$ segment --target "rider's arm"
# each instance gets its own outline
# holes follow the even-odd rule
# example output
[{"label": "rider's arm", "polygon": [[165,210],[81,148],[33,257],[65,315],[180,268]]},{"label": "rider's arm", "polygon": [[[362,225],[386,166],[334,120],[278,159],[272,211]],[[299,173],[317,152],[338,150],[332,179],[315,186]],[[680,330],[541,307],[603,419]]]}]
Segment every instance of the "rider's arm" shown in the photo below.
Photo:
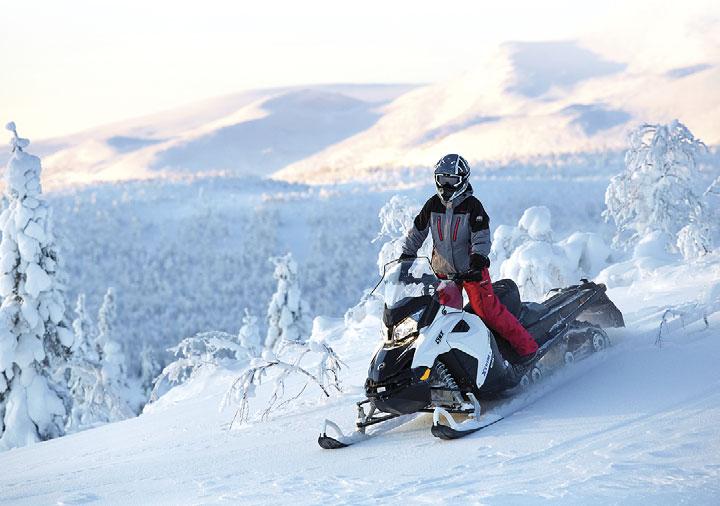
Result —
[{"label": "rider's arm", "polygon": [[429,230],[431,211],[430,200],[428,200],[414,220],[413,225],[406,235],[402,251],[404,255],[415,256],[427,237]]},{"label": "rider's arm", "polygon": [[491,240],[489,226],[489,217],[478,199],[474,199],[470,211],[471,247],[471,253],[479,254],[488,257],[490,253],[491,245]]}]

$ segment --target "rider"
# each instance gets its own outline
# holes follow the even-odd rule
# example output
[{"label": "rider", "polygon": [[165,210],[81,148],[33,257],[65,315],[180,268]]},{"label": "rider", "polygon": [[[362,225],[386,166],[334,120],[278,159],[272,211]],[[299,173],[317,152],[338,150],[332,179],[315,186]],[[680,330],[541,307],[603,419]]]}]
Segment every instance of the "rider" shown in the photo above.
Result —
[{"label": "rider", "polygon": [[428,200],[414,220],[413,226],[406,236],[400,260],[414,258],[431,229],[433,241],[432,264],[434,270],[440,276],[472,270],[481,272],[477,281],[465,281],[464,286],[469,298],[472,309],[489,326],[509,342],[520,357],[520,363],[528,363],[533,359],[539,346],[527,331],[499,300],[494,293],[488,271],[490,264],[488,257],[491,245],[488,216],[479,200],[475,197],[469,181],[470,168],[466,160],[458,154],[447,154],[436,164],[434,173],[437,193]]}]

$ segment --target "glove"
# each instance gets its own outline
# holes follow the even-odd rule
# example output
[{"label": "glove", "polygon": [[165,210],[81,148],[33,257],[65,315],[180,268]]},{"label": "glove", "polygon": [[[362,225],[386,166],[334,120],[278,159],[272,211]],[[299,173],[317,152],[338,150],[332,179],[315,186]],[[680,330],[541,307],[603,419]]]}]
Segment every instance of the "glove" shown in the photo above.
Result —
[{"label": "glove", "polygon": [[490,260],[486,256],[479,254],[474,253],[470,255],[470,263],[471,269],[476,270],[481,270],[485,268],[489,268],[490,264]]},{"label": "glove", "polygon": [[404,253],[402,253],[399,258],[400,261],[408,260],[417,258],[415,257],[417,256],[413,255]]}]

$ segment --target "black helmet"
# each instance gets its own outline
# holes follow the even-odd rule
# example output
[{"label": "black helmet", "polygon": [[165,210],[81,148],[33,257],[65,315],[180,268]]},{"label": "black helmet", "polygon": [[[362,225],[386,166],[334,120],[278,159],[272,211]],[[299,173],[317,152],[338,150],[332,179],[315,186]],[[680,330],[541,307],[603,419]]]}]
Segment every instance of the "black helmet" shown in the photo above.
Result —
[{"label": "black helmet", "polygon": [[437,193],[444,202],[449,202],[461,194],[467,189],[470,170],[468,163],[463,157],[457,154],[449,154],[440,159],[435,166],[434,174]]}]

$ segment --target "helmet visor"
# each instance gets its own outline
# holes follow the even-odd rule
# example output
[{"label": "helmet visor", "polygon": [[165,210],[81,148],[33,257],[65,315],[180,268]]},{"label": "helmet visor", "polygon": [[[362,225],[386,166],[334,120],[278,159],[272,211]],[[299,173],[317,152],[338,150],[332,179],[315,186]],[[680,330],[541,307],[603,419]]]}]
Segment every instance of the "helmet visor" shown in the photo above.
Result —
[{"label": "helmet visor", "polygon": [[459,186],[462,182],[462,177],[458,175],[444,174],[436,174],[435,178],[437,186],[444,187],[450,187],[455,188]]}]

